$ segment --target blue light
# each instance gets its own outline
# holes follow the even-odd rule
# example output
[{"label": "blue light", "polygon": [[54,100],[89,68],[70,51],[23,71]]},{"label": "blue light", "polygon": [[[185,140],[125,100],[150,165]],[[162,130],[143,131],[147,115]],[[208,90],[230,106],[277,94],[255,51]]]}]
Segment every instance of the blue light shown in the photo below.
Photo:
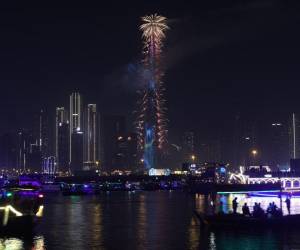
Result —
[{"label": "blue light", "polygon": [[220,173],[223,174],[227,173],[226,172],[226,168],[225,167],[221,167],[220,169]]},{"label": "blue light", "polygon": [[145,168],[150,169],[154,167],[154,151],[153,147],[154,137],[154,130],[152,126],[150,126],[147,124],[145,133],[146,135],[145,142],[144,159]]}]

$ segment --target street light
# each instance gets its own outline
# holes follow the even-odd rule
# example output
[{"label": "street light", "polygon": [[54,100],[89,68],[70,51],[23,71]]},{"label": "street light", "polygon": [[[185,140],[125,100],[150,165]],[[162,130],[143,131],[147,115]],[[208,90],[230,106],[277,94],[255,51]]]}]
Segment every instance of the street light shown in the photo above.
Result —
[{"label": "street light", "polygon": [[253,165],[255,165],[256,155],[257,157],[258,151],[255,149],[254,148],[251,152],[251,153],[253,157]]},{"label": "street light", "polygon": [[191,158],[193,162],[195,161],[196,157],[195,155],[191,155]]},{"label": "street light", "polygon": [[257,150],[253,149],[255,150],[251,150],[253,151],[251,152],[254,158],[258,153]]}]

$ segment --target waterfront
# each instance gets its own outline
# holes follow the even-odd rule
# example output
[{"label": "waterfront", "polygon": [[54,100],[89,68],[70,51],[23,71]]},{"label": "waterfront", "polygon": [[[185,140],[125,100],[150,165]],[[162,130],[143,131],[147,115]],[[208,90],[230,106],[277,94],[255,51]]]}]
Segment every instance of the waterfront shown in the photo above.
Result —
[{"label": "waterfront", "polygon": [[[263,231],[256,229],[245,231],[235,230],[209,231],[201,230],[197,221],[193,215],[193,209],[208,210],[210,201],[202,196],[194,197],[180,191],[159,191],[155,192],[106,192],[99,195],[83,196],[65,196],[58,194],[45,195],[45,213],[42,223],[36,228],[36,232],[32,239],[23,240],[19,238],[2,238],[0,249],[101,249],[222,249],[300,249],[299,231],[292,229],[288,232]],[[240,195],[238,199],[242,202],[245,198]],[[246,198],[249,203],[253,200],[257,198]]]}]

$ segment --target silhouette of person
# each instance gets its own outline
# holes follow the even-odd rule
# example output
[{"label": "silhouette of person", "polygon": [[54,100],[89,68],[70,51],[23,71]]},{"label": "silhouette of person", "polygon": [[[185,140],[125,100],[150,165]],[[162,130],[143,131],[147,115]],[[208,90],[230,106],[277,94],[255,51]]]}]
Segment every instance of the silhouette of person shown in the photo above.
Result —
[{"label": "silhouette of person", "polygon": [[242,208],[243,215],[248,216],[249,215],[250,217],[250,210],[248,204],[247,206],[247,202],[246,204],[245,202]]},{"label": "silhouette of person", "polygon": [[291,201],[289,197],[287,197],[285,201],[287,207],[288,213],[289,215],[290,213],[290,211]]},{"label": "silhouette of person", "polygon": [[237,212],[238,202],[237,201],[237,197],[235,197],[232,202],[233,212],[235,215]]}]

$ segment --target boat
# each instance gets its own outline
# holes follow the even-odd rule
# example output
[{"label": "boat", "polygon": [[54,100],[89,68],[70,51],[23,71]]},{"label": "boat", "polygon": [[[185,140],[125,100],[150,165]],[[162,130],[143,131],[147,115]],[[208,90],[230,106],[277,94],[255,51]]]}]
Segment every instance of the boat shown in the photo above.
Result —
[{"label": "boat", "polygon": [[62,193],[62,194],[66,196],[81,195],[92,195],[97,193],[98,192],[99,192],[97,185],[88,183],[82,184],[74,184],[62,183],[61,187]]},{"label": "boat", "polygon": [[59,193],[61,190],[61,184],[53,182],[46,182],[42,184],[41,189],[43,192],[44,193]]},{"label": "boat", "polygon": [[43,194],[39,190],[32,187],[5,187],[0,190],[0,231],[6,231],[10,230],[17,231],[24,230],[24,231],[32,229],[40,219],[43,215],[43,211],[44,207],[43,202]]},{"label": "boat", "polygon": [[300,225],[300,214],[271,217],[265,216],[261,217],[245,216],[241,214],[222,214],[206,215],[202,213],[195,211],[195,215],[203,226],[213,227],[216,228],[220,227],[241,228],[269,228],[280,227],[282,228],[298,226]]}]

